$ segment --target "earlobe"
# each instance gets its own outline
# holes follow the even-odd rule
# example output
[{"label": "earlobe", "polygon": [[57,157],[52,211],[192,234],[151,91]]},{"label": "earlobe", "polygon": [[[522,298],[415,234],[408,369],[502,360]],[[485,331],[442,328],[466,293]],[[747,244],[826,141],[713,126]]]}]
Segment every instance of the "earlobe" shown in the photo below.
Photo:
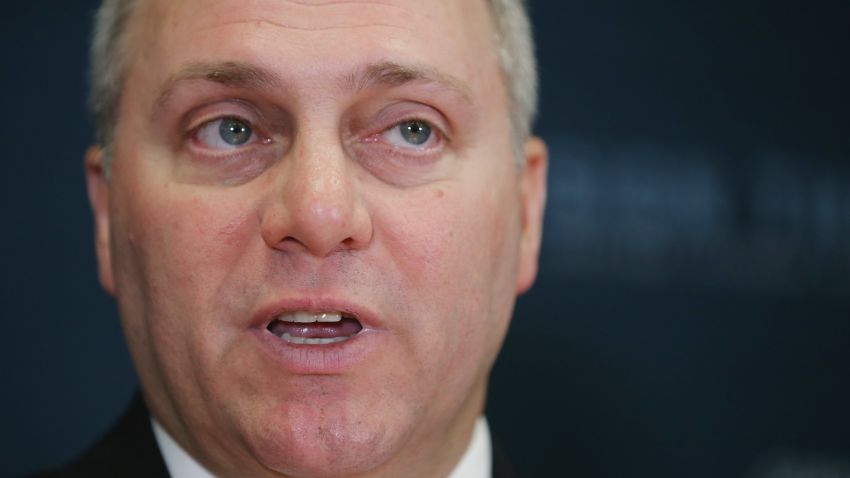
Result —
[{"label": "earlobe", "polygon": [[104,150],[99,146],[95,145],[88,149],[85,156],[85,171],[89,201],[92,209],[95,229],[95,243],[99,274],[101,284],[108,293],[114,294],[114,284],[112,271],[111,258],[109,216],[109,191],[103,163]]},{"label": "earlobe", "polygon": [[519,259],[517,279],[517,293],[522,294],[530,288],[536,278],[538,267],[538,259],[542,237],[543,217],[545,207],[547,188],[548,151],[546,145],[540,138],[532,137],[525,142],[524,149],[524,164],[520,174],[521,233],[519,248]]}]

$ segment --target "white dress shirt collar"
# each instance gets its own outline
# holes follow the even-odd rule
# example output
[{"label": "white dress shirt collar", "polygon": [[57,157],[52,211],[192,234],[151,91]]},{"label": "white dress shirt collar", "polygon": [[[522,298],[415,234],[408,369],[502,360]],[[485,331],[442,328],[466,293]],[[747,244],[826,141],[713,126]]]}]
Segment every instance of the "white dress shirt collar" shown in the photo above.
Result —
[{"label": "white dress shirt collar", "polygon": [[[489,428],[485,417],[480,417],[476,423],[471,442],[462,458],[448,478],[492,478],[492,452]],[[189,455],[161,426],[157,421],[152,418],[152,426],[156,440],[171,478],[216,478],[211,473]]]},{"label": "white dress shirt collar", "polygon": [[214,475],[207,470],[185,451],[152,416],[151,420],[155,437],[167,469],[171,478],[215,478]]}]

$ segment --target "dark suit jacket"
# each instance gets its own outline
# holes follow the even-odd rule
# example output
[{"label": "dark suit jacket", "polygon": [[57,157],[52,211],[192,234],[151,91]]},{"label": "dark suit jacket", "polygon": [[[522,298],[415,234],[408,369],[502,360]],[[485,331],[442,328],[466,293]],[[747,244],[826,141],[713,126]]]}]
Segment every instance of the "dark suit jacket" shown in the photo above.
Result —
[{"label": "dark suit jacket", "polygon": [[[79,458],[60,470],[39,475],[32,478],[170,478],[154,436],[148,412],[141,398],[136,397],[127,411],[116,425],[99,441]],[[519,478],[512,471],[504,456],[494,446],[493,478]]]}]

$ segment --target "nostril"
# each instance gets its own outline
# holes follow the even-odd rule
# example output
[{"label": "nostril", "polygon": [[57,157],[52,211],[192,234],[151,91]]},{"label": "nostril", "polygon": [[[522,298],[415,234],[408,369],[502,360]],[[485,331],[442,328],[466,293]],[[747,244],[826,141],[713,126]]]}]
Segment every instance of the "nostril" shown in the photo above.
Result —
[{"label": "nostril", "polygon": [[279,250],[292,252],[299,251],[309,250],[309,246],[297,238],[293,236],[287,236],[277,242],[273,244],[268,244],[272,247]]},{"label": "nostril", "polygon": [[[340,183],[331,188],[327,188],[328,178],[317,182],[308,181],[310,186],[302,184],[297,187],[285,187],[281,196],[275,197],[267,203],[260,216],[260,226],[263,239],[269,248],[292,252],[305,252],[316,257],[324,257],[337,251],[357,249],[368,245],[372,235],[371,217],[366,202],[360,200],[348,186],[351,178],[342,179]],[[299,183],[290,177],[287,184]]]}]

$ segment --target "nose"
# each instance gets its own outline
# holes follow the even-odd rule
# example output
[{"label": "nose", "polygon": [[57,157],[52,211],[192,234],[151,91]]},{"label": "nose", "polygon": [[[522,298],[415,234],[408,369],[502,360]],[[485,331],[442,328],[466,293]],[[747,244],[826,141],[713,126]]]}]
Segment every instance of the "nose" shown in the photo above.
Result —
[{"label": "nose", "polygon": [[316,257],[325,257],[337,251],[359,249],[368,244],[372,236],[372,224],[368,209],[360,193],[354,165],[348,159],[339,143],[325,142],[326,147],[313,147],[305,141],[301,144],[296,143],[289,156],[280,163],[282,171],[272,180],[274,184],[270,199],[261,214],[261,232],[264,242],[271,248],[290,252],[305,251]]}]

